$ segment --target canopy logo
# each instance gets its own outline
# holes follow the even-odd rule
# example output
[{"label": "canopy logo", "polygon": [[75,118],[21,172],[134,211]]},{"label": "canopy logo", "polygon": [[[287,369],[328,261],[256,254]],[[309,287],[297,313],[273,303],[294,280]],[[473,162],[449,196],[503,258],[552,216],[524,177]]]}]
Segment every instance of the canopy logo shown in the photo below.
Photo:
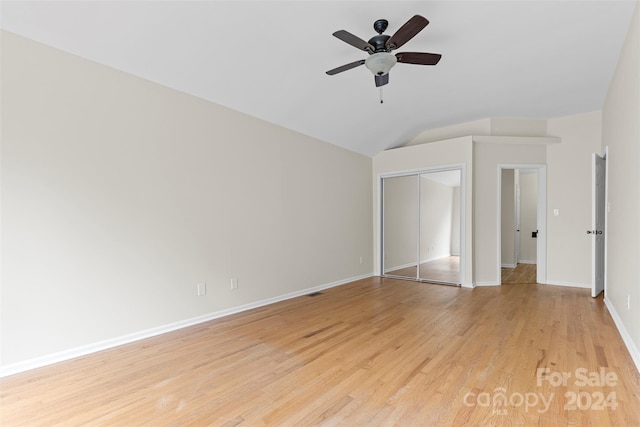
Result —
[{"label": "canopy logo", "polygon": [[[596,388],[615,387],[618,381],[618,377],[615,372],[607,371],[603,366],[596,371],[590,371],[585,368],[579,368],[572,372],[566,372],[552,371],[548,368],[537,368],[536,373],[536,383],[539,388],[545,385],[553,387],[576,387],[583,390],[576,391],[569,390],[564,393],[564,404],[563,409],[568,411],[577,410],[615,410],[617,406],[617,399],[615,390],[607,393],[601,390],[584,390],[586,388]],[[476,389],[465,394],[463,398],[464,404],[469,407],[477,407],[492,408],[493,413],[499,415],[506,415],[509,408],[523,408],[525,413],[534,409],[539,413],[547,413],[556,393],[529,392],[525,393],[514,392],[509,394],[505,388],[499,387],[490,392],[480,392]]]},{"label": "canopy logo", "polygon": [[469,407],[479,406],[482,407],[493,407],[493,414],[502,415],[507,415],[507,407],[516,408],[523,407],[525,412],[528,412],[530,408],[537,408],[538,413],[543,413],[547,412],[554,397],[554,393],[550,393],[547,397],[542,393],[536,393],[532,392],[522,393],[515,392],[507,395],[507,390],[501,387],[493,390],[493,393],[485,392],[478,393],[468,392],[464,397],[464,404]]}]

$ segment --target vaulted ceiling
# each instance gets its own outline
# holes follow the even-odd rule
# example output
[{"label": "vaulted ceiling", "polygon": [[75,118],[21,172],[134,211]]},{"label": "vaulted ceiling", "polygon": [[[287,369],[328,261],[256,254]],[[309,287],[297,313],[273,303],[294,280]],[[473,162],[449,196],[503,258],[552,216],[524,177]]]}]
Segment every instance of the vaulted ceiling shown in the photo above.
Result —
[{"label": "vaulted ceiling", "polygon": [[[636,0],[458,1],[118,1],[2,1],[0,14],[2,28],[51,46],[231,108],[366,155],[405,144],[423,130],[488,117],[547,118],[601,109],[635,6]],[[389,20],[388,34],[392,34],[414,14],[424,15],[431,23],[398,51],[440,52],[443,58],[436,67],[398,64],[390,72],[390,83],[384,87],[384,104],[380,104],[372,74],[363,66],[329,77],[324,71],[364,58],[368,55],[332,36],[333,31],[344,29],[366,40],[375,35],[372,25],[377,18]]]}]

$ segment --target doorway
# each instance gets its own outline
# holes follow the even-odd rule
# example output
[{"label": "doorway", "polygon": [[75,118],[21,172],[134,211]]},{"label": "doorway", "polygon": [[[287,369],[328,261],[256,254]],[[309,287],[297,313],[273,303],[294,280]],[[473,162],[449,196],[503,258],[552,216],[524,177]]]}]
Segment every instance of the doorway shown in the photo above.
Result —
[{"label": "doorway", "polygon": [[546,272],[546,240],[545,236],[546,224],[546,167],[542,165],[499,165],[499,208],[498,237],[499,249],[498,254],[500,283],[544,283]]},{"label": "doorway", "polygon": [[407,279],[440,284],[461,285],[461,226],[462,214],[461,191],[462,173],[461,169],[436,169],[385,177],[381,177],[382,197],[381,263],[383,276]]}]

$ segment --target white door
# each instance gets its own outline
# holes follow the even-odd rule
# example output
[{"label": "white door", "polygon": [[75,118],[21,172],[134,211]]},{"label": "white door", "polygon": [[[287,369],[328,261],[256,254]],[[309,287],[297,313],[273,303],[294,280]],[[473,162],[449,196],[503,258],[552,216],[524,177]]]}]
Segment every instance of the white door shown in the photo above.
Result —
[{"label": "white door", "polygon": [[586,232],[591,235],[592,243],[592,297],[598,296],[604,289],[604,258],[605,242],[604,238],[605,212],[605,173],[606,163],[605,159],[593,152],[592,173],[592,229]]},{"label": "white door", "polygon": [[[520,200],[520,188],[519,184],[515,184],[516,194],[515,198],[516,198],[515,204],[516,212],[516,216],[515,220],[516,224],[515,243],[515,264],[517,265],[520,261],[520,222],[521,214],[520,207],[521,209]],[[517,173],[517,169],[513,172]]]}]

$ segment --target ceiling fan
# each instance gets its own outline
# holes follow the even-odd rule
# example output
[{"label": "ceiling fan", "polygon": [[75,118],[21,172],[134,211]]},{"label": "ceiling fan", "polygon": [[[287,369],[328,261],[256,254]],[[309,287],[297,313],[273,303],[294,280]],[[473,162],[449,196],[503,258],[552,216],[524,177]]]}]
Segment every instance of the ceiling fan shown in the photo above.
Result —
[{"label": "ceiling fan", "polygon": [[376,87],[380,87],[389,83],[389,71],[397,62],[421,65],[436,65],[441,58],[441,54],[414,52],[401,52],[394,55],[392,51],[402,46],[410,40],[430,23],[427,19],[419,15],[415,15],[410,19],[391,36],[383,34],[388,26],[388,21],[384,19],[376,20],[373,25],[374,29],[378,34],[367,42],[344,30],[334,31],[333,36],[369,54],[368,58],[340,66],[325,73],[329,75],[334,75],[364,64],[374,75]]}]

